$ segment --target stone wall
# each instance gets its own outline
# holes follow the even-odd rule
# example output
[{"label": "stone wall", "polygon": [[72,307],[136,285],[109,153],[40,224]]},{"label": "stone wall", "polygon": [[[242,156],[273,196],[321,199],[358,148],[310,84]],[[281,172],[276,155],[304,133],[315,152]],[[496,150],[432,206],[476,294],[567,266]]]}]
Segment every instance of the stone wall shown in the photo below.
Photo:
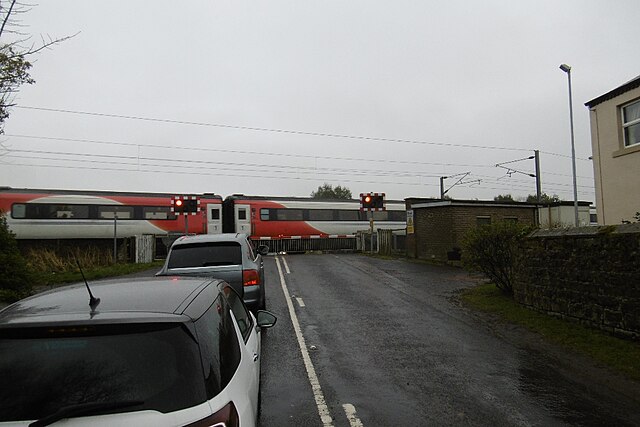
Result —
[{"label": "stone wall", "polygon": [[550,230],[539,230],[524,241],[522,265],[518,272],[518,278],[514,286],[514,298],[519,303],[539,311],[578,322],[629,338],[640,339],[640,223],[626,225]]}]

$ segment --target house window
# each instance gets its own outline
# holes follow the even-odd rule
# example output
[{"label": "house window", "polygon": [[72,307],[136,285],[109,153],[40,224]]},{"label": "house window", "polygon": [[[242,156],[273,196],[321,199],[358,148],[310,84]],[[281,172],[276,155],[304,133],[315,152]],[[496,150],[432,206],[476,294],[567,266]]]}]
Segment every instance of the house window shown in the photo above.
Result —
[{"label": "house window", "polygon": [[476,219],[476,223],[478,226],[489,225],[491,224],[491,217],[489,216],[477,216]]},{"label": "house window", "polygon": [[625,147],[640,144],[640,100],[633,103],[622,107],[622,113],[624,141]]}]

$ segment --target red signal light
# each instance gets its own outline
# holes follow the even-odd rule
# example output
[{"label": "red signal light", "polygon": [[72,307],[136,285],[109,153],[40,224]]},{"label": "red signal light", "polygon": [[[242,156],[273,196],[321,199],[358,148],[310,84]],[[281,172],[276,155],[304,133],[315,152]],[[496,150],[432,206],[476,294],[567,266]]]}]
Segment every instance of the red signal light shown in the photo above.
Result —
[{"label": "red signal light", "polygon": [[182,195],[180,196],[174,196],[171,201],[172,205],[172,212],[183,215],[194,214],[200,212],[200,199],[196,196],[192,196]]},{"label": "red signal light", "polygon": [[376,211],[385,210],[385,193],[360,193],[360,200],[361,210]]}]

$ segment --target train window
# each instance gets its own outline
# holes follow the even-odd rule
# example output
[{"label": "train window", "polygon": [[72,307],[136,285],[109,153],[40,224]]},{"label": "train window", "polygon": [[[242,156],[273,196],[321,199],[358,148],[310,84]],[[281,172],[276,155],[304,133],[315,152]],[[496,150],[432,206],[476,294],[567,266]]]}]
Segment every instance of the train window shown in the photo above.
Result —
[{"label": "train window", "polygon": [[261,208],[263,209],[260,209],[260,219],[263,221],[268,221],[270,218],[270,210],[265,208]]},{"label": "train window", "polygon": [[212,208],[214,209],[211,209],[211,219],[214,220],[219,220],[220,218],[220,209],[216,208]]},{"label": "train window", "polygon": [[26,205],[24,204],[13,204],[12,207],[12,212],[11,214],[13,218],[26,218]]},{"label": "train window", "polygon": [[117,214],[117,219],[133,219],[134,215],[134,211],[133,207],[129,206],[111,205],[105,206],[98,206],[98,218],[103,219],[113,219]]},{"label": "train window", "polygon": [[34,204],[30,203],[30,204],[25,205],[26,213],[25,218],[36,219],[47,219],[56,217],[54,205],[42,204]]},{"label": "train window", "polygon": [[400,222],[406,222],[406,211],[402,210],[404,211],[387,211],[389,216],[389,218],[388,216],[389,221]]},{"label": "train window", "polygon": [[89,205],[61,205],[63,206],[58,206],[57,215],[58,218],[89,219]]},{"label": "train window", "polygon": [[388,211],[373,211],[372,214],[374,221],[388,221],[389,214]]},{"label": "train window", "polygon": [[44,204],[26,204],[26,218],[39,219],[89,219],[89,205],[68,205],[48,204]]},{"label": "train window", "polygon": [[277,209],[277,220],[284,221],[299,221],[303,220],[303,209]]},{"label": "train window", "polygon": [[308,211],[308,220],[313,221],[332,221],[333,219],[333,210],[325,209],[313,209]]},{"label": "train window", "polygon": [[359,210],[338,210],[338,219],[341,221],[359,221],[360,219],[360,214]]},{"label": "train window", "polygon": [[158,206],[154,207],[150,206],[145,206],[147,207],[143,207],[143,219],[160,220],[176,220],[176,214],[172,213],[170,207],[162,206]]},{"label": "train window", "polygon": [[85,219],[89,218],[89,206],[85,205],[48,205],[50,218],[69,219]]},{"label": "train window", "polygon": [[247,213],[246,209],[238,209],[238,220],[246,220],[247,218]]}]

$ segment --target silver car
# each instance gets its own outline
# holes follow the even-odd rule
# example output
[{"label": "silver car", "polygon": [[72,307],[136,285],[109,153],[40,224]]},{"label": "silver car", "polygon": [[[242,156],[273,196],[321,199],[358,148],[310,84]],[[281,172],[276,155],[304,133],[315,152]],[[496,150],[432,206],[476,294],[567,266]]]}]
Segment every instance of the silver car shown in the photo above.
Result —
[{"label": "silver car", "polygon": [[223,233],[225,234],[186,236],[181,237],[174,242],[170,249],[164,266],[157,274],[158,276],[179,275],[208,276],[224,280],[231,285],[242,298],[246,305],[253,311],[265,309],[265,285],[264,266],[262,256],[268,253],[268,246],[259,246],[256,250],[247,235],[238,233]]}]

